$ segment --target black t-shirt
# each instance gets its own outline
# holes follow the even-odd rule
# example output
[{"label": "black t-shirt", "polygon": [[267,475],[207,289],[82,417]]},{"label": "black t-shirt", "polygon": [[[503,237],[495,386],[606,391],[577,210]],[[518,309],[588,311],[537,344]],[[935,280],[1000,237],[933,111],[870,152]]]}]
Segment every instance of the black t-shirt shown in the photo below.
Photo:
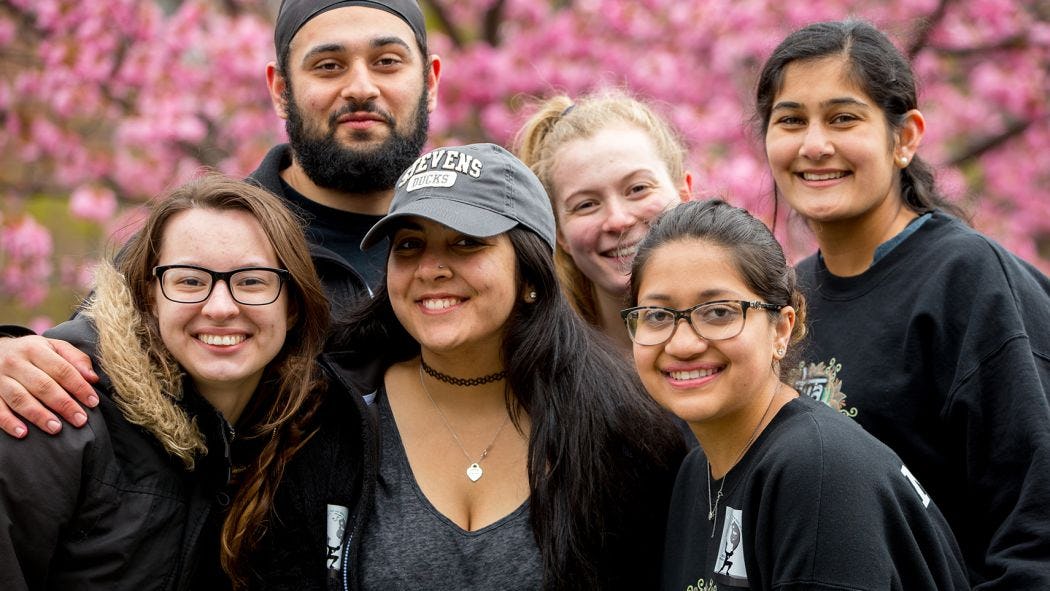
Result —
[{"label": "black t-shirt", "polygon": [[797,398],[783,407],[723,482],[709,482],[712,496],[721,486],[723,491],[714,520],[709,520],[708,465],[702,449],[694,449],[682,464],[675,486],[668,521],[661,589],[672,591],[720,589],[835,590],[936,590],[969,589],[960,551],[942,515],[897,456],[850,420],[813,399]]},{"label": "black t-shirt", "polygon": [[309,241],[330,250],[343,257],[356,270],[362,275],[373,292],[385,276],[385,268],[388,248],[386,239],[366,251],[360,250],[360,243],[367,231],[384,216],[354,213],[332,208],[308,199],[281,179],[283,194],[287,201],[295,205],[307,223],[306,233]]}]

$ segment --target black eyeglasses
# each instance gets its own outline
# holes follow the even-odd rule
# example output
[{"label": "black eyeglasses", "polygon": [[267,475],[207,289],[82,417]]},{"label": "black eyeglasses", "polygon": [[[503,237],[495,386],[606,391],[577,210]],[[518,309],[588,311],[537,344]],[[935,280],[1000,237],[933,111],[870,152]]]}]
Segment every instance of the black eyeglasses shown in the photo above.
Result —
[{"label": "black eyeglasses", "polygon": [[626,309],[621,312],[631,339],[636,344],[649,346],[663,344],[672,338],[681,319],[686,319],[699,337],[711,341],[733,338],[741,333],[745,325],[747,309],[754,308],[778,311],[785,306],[755,301],[731,300],[719,300],[704,303],[682,310],[664,307],[643,306]]},{"label": "black eyeglasses", "polygon": [[226,282],[231,296],[236,302],[246,305],[266,305],[274,302],[279,296],[284,282],[290,280],[290,274],[287,270],[264,267],[247,267],[225,272],[218,272],[202,267],[190,265],[166,265],[154,267],[153,274],[159,281],[162,293],[168,300],[178,303],[199,303],[208,299],[216,283],[220,281]]}]

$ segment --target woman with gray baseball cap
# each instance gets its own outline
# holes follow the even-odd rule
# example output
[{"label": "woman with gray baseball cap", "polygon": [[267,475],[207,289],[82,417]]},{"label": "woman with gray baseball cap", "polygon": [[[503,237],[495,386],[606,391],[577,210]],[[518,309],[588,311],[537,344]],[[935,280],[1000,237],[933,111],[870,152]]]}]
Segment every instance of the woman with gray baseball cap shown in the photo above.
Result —
[{"label": "woman with gray baseball cap", "polygon": [[[329,543],[329,554],[339,565],[340,588],[545,589],[645,589],[656,581],[669,490],[685,449],[677,431],[644,390],[623,356],[575,314],[559,288],[554,268],[555,223],[549,200],[537,178],[509,152],[489,143],[433,150],[420,158],[398,180],[390,212],[363,238],[364,248],[390,237],[386,284],[336,332],[333,349],[343,349],[347,359],[379,360],[381,378],[367,395],[378,414],[381,461],[374,481],[359,485],[374,492],[371,504],[346,510],[344,533]],[[301,518],[294,511],[282,514],[289,523]]]}]

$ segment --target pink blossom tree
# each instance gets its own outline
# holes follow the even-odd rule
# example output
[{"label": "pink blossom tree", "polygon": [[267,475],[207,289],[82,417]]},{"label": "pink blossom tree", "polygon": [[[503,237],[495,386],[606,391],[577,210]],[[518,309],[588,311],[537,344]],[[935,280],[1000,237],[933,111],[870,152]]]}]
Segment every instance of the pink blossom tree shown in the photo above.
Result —
[{"label": "pink blossom tree", "polygon": [[[942,187],[973,213],[975,225],[1046,271],[1050,269],[1050,161],[1044,155],[1050,148],[1050,9],[1040,0],[894,0],[881,3],[835,0],[822,3],[758,0],[424,0],[433,50],[445,60],[439,105],[432,122],[432,144],[484,140],[508,144],[536,98],[562,91],[574,95],[614,84],[652,102],[676,124],[691,148],[690,166],[702,194],[720,194],[772,220],[771,182],[750,119],[754,78],[766,54],[792,28],[817,20],[862,16],[888,31],[913,60],[924,86],[922,100],[929,131],[920,153],[939,168]],[[0,322],[31,319],[51,287],[67,292],[85,279],[89,256],[53,250],[51,232],[59,239],[64,226],[35,213],[32,204],[41,199],[66,202],[70,216],[103,232],[126,231],[140,204],[206,166],[241,176],[252,170],[268,147],[282,138],[281,122],[272,114],[262,72],[272,55],[272,21],[276,3],[261,0],[163,1],[0,0],[0,289],[0,305],[12,310]],[[782,222],[777,229],[795,257],[813,249],[804,231]]]},{"label": "pink blossom tree", "polygon": [[68,201],[70,217],[98,224],[104,235],[126,228],[137,206],[205,166],[239,175],[251,169],[268,146],[280,138],[281,128],[270,108],[261,72],[271,55],[271,13],[265,5],[255,1],[157,3],[134,0],[83,2],[72,0],[0,0],[0,164],[0,193],[5,217],[0,221],[0,304],[16,304],[30,316],[54,285],[67,292],[91,276],[83,270],[91,261],[81,253],[52,252],[48,225],[58,238],[67,228],[64,222],[35,219],[27,200],[46,198]]}]

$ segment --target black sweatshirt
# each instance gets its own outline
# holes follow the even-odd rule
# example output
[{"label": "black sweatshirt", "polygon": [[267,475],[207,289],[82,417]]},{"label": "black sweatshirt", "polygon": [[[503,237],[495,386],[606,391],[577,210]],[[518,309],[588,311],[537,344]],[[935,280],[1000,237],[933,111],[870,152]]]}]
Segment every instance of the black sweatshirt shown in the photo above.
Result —
[{"label": "black sweatshirt", "polygon": [[841,410],[900,455],[940,507],[959,541],[973,584],[979,589],[1050,589],[1050,408],[1046,402],[1050,385],[1050,282],[1045,275],[955,219],[938,212],[860,276],[834,277],[816,254],[799,264],[799,278],[808,298],[810,336],[793,384],[798,390]]}]

